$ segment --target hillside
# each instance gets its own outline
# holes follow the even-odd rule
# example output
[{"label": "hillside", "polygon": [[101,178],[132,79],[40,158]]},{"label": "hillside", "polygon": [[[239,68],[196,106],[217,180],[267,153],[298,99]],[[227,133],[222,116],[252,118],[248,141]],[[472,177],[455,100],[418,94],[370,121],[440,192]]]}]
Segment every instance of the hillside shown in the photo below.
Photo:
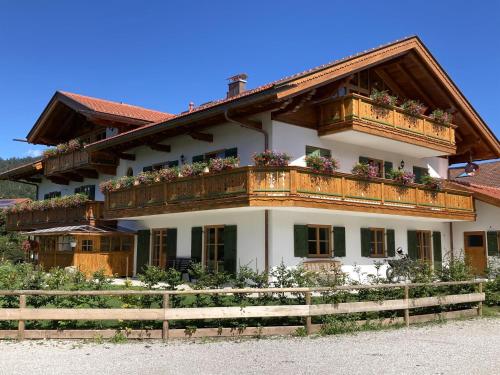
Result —
[{"label": "hillside", "polygon": [[[0,181],[0,198],[25,198],[25,197],[34,199],[36,191],[35,187],[31,185],[19,183],[8,181]],[[10,169],[17,166],[29,163],[33,161],[37,160],[37,158],[28,157],[20,158],[15,157],[6,159],[0,158],[0,172]]]}]

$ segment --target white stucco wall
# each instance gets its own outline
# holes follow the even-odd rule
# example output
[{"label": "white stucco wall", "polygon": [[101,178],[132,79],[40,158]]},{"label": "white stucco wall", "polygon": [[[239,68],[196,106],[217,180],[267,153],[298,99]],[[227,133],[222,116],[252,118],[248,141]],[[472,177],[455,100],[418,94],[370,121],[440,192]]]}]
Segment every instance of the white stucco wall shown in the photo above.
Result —
[{"label": "white stucco wall", "polygon": [[62,185],[56,184],[45,178],[42,178],[42,182],[39,185],[38,199],[43,199],[44,194],[55,191],[60,191],[62,196],[70,195],[74,194],[75,188],[85,185],[96,185],[95,196],[96,201],[104,201],[104,195],[100,192],[99,187],[99,183],[112,178],[116,176],[111,175],[99,174],[99,179],[94,179],[84,178],[83,182],[78,182],[72,181],[67,185]]},{"label": "white stucco wall", "polygon": [[[356,276],[353,272],[353,264],[359,265],[363,273],[375,273],[374,262],[384,262],[385,258],[367,258],[361,256],[361,228],[375,227],[395,230],[395,246],[403,248],[404,253],[407,253],[408,246],[407,241],[407,230],[420,230],[441,231],[442,252],[443,256],[450,251],[449,240],[449,228],[448,223],[426,220],[420,220],[408,217],[391,217],[387,215],[353,215],[348,212],[304,209],[283,210],[272,210],[270,217],[271,226],[270,235],[270,264],[275,265],[283,262],[289,266],[297,265],[305,259],[294,257],[294,235],[293,228],[295,224],[315,224],[345,227],[346,243],[346,257],[336,258],[343,263],[343,271],[350,273],[352,277]],[[382,271],[385,272],[385,266]]]},{"label": "white stucco wall", "polygon": [[315,146],[331,150],[332,156],[338,160],[340,165],[340,171],[345,172],[350,172],[354,164],[359,161],[359,156],[364,156],[392,162],[395,169],[400,165],[402,159],[405,163],[405,170],[412,171],[413,166],[428,168],[432,176],[446,178],[447,174],[448,163],[447,159],[437,157],[425,158],[414,158],[399,153],[395,153],[382,149],[371,149],[361,146],[338,142],[332,140],[319,137],[316,130],[297,126],[277,121],[273,121],[272,142],[272,149],[279,151],[286,152],[291,155],[292,165],[298,165],[305,166],[305,145]]},{"label": "white stucco wall", "polygon": [[121,226],[136,230],[141,229],[150,229],[177,228],[177,257],[191,257],[191,228],[195,227],[211,225],[237,225],[237,265],[247,265],[262,271],[264,267],[264,211],[252,209],[229,209],[227,210],[218,210],[184,213],[151,216],[143,219],[131,221],[121,220],[117,223]]},{"label": "white stucco wall", "polygon": [[[464,232],[479,231],[487,232],[488,231],[500,231],[500,208],[490,204],[480,201],[476,199],[475,202],[477,217],[475,222],[453,222],[453,235],[454,253],[457,257],[463,255],[465,246],[464,241]],[[485,251],[487,252],[487,247],[485,247]],[[490,258],[488,261],[492,261]]]}]

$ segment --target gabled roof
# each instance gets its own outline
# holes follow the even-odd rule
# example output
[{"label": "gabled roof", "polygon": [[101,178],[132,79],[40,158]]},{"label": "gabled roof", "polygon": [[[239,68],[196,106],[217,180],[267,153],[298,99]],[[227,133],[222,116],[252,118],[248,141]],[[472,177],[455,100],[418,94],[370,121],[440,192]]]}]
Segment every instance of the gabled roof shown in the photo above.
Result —
[{"label": "gabled roof", "polygon": [[[56,91],[46,107],[28,134],[26,139],[31,143],[37,143],[37,136],[47,125],[47,123],[58,108],[65,107],[88,118],[99,119],[132,125],[136,127],[151,123],[167,120],[175,115],[172,114],[144,108],[139,106],[131,105],[63,91]],[[63,126],[60,122],[57,126]]]},{"label": "gabled roof", "polygon": [[125,117],[152,122],[164,121],[174,116],[173,114],[162,112],[124,103],[111,101],[73,93],[61,91],[57,91],[62,95],[72,99],[77,102],[86,107],[90,110],[96,112]]},{"label": "gabled roof", "polygon": [[[237,96],[214,101],[172,117],[166,120],[146,125],[139,128],[126,131],[118,135],[100,141],[87,146],[88,150],[97,150],[117,146],[126,142],[130,144],[144,138],[153,136],[161,132],[176,128],[181,128],[187,131],[186,127],[215,116],[226,116],[229,110],[233,111],[242,110],[256,103],[260,103],[264,100],[274,103],[282,103],[304,93],[349,75],[354,72],[374,66],[409,53],[414,52],[423,63],[427,72],[438,80],[449,96],[453,98],[458,108],[466,114],[467,119],[481,143],[480,147],[487,151],[480,157],[485,158],[500,157],[500,144],[495,135],[484,122],[418,37],[414,36],[400,40],[295,74],[244,92]],[[476,139],[474,148],[480,142]]]},{"label": "gabled roof", "polygon": [[450,173],[450,179],[454,180],[458,182],[462,182],[493,187],[500,188],[500,160],[496,160],[494,161],[485,162],[479,164],[479,170],[477,170],[473,176],[466,174],[463,166],[457,167],[451,167],[449,171]]}]

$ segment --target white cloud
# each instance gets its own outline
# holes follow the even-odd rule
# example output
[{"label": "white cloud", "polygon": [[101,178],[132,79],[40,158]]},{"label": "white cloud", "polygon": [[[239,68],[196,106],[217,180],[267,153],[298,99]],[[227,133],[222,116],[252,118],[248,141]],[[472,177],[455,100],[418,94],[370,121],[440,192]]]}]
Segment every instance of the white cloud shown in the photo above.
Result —
[{"label": "white cloud", "polygon": [[43,151],[42,150],[38,150],[32,149],[27,151],[27,156],[34,157],[38,157],[42,155]]}]

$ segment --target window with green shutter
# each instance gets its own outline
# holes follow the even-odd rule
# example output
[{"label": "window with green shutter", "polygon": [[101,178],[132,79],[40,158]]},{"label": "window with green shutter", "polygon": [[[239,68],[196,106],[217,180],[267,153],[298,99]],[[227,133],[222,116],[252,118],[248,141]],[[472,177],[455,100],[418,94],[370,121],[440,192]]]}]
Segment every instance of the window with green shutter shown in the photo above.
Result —
[{"label": "window with green shutter", "polygon": [[500,231],[488,231],[487,234],[487,238],[488,256],[500,256]]},{"label": "window with green shutter", "polygon": [[167,229],[167,260],[173,260],[177,258],[177,228],[171,228]]},{"label": "window with green shutter", "polygon": [[87,196],[89,200],[95,200],[95,185],[83,185],[85,186],[81,186],[74,189],[75,194],[83,194]]},{"label": "window with green shutter", "polygon": [[149,264],[150,250],[150,230],[139,230],[137,233],[137,249],[136,272],[141,273],[144,269],[145,266]]},{"label": "window with green shutter", "polygon": [[392,229],[387,229],[386,231],[387,251],[387,257],[394,257],[395,255],[395,231]]},{"label": "window with green shutter", "polygon": [[413,180],[417,183],[422,183],[422,177],[428,175],[428,170],[429,169],[416,166],[413,166],[413,172],[415,176],[415,180]]},{"label": "window with green shutter", "polygon": [[303,258],[308,256],[308,229],[307,225],[294,225],[294,256]]},{"label": "window with green shutter", "polygon": [[333,255],[336,257],[345,257],[346,255],[346,244],[345,231],[345,227],[341,227],[335,226],[333,229],[333,240],[334,238]]},{"label": "window with green shutter", "polygon": [[328,149],[318,147],[314,146],[306,146],[306,156],[314,155],[317,156],[327,157],[331,157],[331,151]]},{"label": "window with green shutter", "polygon": [[437,269],[441,269],[442,265],[442,251],[441,236],[441,232],[437,231],[432,232],[433,246],[433,254],[434,268]]},{"label": "window with green shutter", "polygon": [[407,233],[407,240],[408,254],[409,258],[413,260],[417,260],[418,259],[417,240],[417,231],[412,230],[408,230]]},{"label": "window with green shutter", "polygon": [[226,225],[224,228],[224,252],[223,257],[224,271],[230,273],[235,274],[237,269],[237,225]]},{"label": "window with green shutter", "polygon": [[385,161],[384,164],[384,177],[388,179],[392,178],[391,177],[391,172],[393,168],[393,163],[389,161]]},{"label": "window with green shutter", "polygon": [[371,232],[369,228],[361,228],[361,253],[362,257],[370,257],[370,242]]},{"label": "window with green shutter", "polygon": [[202,257],[203,235],[203,228],[201,227],[192,227],[191,236],[191,257],[194,263],[195,262],[200,262],[202,261]]}]

